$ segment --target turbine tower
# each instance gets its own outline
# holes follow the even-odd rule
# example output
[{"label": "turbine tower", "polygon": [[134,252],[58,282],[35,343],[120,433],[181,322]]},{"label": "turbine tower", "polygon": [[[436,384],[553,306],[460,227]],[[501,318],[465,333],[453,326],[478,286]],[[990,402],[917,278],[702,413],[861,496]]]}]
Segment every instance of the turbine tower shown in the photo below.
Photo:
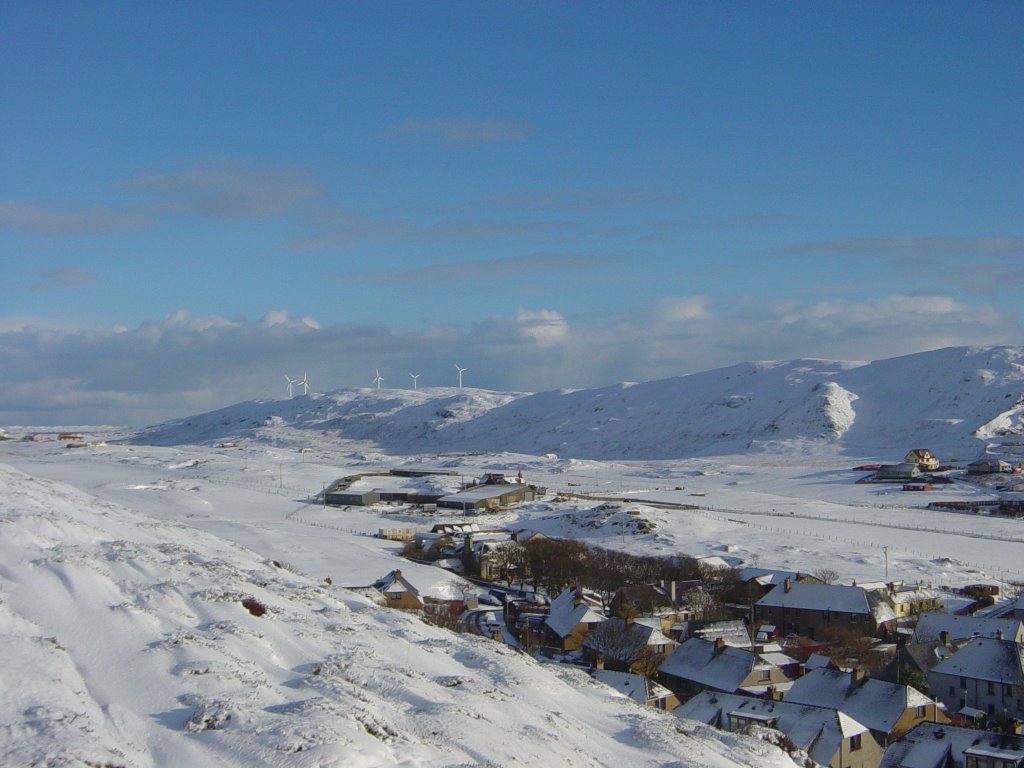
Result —
[{"label": "turbine tower", "polygon": [[413,381],[413,387],[415,391],[417,388],[417,381],[420,375],[421,374],[414,374],[410,372],[409,374]]},{"label": "turbine tower", "polygon": [[304,372],[304,377],[300,382],[295,382],[302,386],[304,390],[303,394],[308,396],[309,392],[308,377],[308,372]]},{"label": "turbine tower", "polygon": [[462,376],[464,372],[468,371],[468,368],[460,368],[456,363],[455,365],[458,375],[458,388],[462,390],[463,384]]},{"label": "turbine tower", "polygon": [[293,397],[293,385],[300,382],[296,379],[292,379],[286,374],[285,377],[287,384],[288,397],[291,398]]},{"label": "turbine tower", "polygon": [[375,369],[375,375],[374,382],[378,391],[381,389],[381,384],[383,380],[379,372],[379,369]]}]

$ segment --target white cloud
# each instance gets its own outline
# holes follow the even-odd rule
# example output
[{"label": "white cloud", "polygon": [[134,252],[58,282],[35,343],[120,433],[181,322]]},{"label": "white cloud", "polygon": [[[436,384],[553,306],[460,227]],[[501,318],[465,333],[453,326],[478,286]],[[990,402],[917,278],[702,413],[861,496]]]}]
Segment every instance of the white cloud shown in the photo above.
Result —
[{"label": "white cloud", "polygon": [[589,325],[574,323],[553,308],[519,308],[514,314],[495,316],[466,329],[443,325],[409,330],[374,324],[320,326],[316,320],[275,309],[256,321],[178,311],[159,321],[134,327],[82,328],[63,320],[46,325],[40,318],[0,318],[0,354],[18,363],[0,367],[0,423],[117,423],[139,425],[206,410],[245,399],[285,396],[282,373],[308,371],[314,391],[370,384],[378,367],[389,384],[406,381],[409,369],[421,373],[420,387],[454,385],[453,362],[470,367],[467,384],[488,388],[525,391],[603,385],[625,380],[644,380],[688,373],[748,360],[817,357],[844,359],[876,359],[944,346],[1012,343],[1021,337],[1021,327],[989,306],[963,303],[944,296],[892,295],[864,301],[787,302],[737,301],[721,308],[705,296],[665,298]]}]

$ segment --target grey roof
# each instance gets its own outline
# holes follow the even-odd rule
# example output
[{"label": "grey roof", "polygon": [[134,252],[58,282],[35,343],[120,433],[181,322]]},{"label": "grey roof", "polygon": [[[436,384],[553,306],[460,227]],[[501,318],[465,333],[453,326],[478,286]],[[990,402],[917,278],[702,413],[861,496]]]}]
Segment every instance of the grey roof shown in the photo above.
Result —
[{"label": "grey roof", "polygon": [[732,692],[738,690],[755,665],[756,659],[755,655],[748,651],[726,645],[717,650],[714,642],[696,638],[690,638],[673,650],[659,667],[659,672],[685,680],[691,681],[703,687],[725,692]]},{"label": "grey roof", "polygon": [[704,691],[672,711],[675,715],[728,729],[730,715],[760,722],[785,734],[797,747],[806,751],[815,762],[821,765],[829,765],[844,739],[867,732],[868,728],[851,717],[833,710],[781,701],[758,699],[737,695]]},{"label": "grey roof", "polygon": [[569,587],[552,601],[550,613],[546,619],[546,623],[559,637],[564,638],[580,623],[593,624],[606,621],[606,618],[595,611],[585,602],[576,603],[578,591],[575,587]]},{"label": "grey roof", "polygon": [[916,726],[886,749],[878,768],[960,768],[965,768],[965,751],[969,750],[975,755],[998,752],[1010,759],[1024,759],[1024,741],[1021,737],[933,723],[923,723]]},{"label": "grey roof", "polygon": [[1006,619],[938,613],[926,613],[921,615],[916,626],[913,638],[914,642],[939,641],[941,632],[948,632],[951,640],[961,640],[978,636],[995,638],[1001,630],[1005,639],[1024,639],[1024,627],[1019,619]]},{"label": "grey roof", "polygon": [[645,704],[649,701],[668,697],[672,695],[671,691],[644,676],[625,672],[619,672],[601,669],[595,669],[590,672],[594,678],[624,694],[640,704]]},{"label": "grey roof", "polygon": [[976,638],[947,658],[932,668],[931,673],[1018,685],[1024,684],[1024,666],[1022,666],[1022,646],[1016,642],[986,638]]},{"label": "grey roof", "polygon": [[844,712],[873,730],[889,734],[907,708],[932,704],[928,697],[916,690],[907,686],[870,678],[862,679],[855,684],[850,673],[822,667],[811,671],[795,681],[786,696],[786,701],[829,708]]},{"label": "grey roof", "polygon": [[592,630],[584,641],[583,646],[605,658],[625,662],[631,662],[637,659],[648,646],[668,645],[674,643],[657,628],[644,623],[636,622],[627,625],[623,619],[615,617],[603,622],[601,626]]},{"label": "grey roof", "polygon": [[861,587],[797,582],[791,584],[790,589],[786,590],[784,585],[778,585],[756,603],[760,607],[781,607],[798,609],[823,611],[827,610],[850,614],[873,614],[867,594]]}]

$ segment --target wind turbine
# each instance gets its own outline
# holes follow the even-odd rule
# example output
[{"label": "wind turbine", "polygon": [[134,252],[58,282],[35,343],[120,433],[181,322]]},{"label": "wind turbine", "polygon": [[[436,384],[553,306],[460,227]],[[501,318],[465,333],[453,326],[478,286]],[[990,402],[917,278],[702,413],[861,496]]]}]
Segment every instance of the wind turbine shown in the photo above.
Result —
[{"label": "wind turbine", "polygon": [[308,376],[308,372],[304,372],[304,378],[300,382],[296,382],[304,388],[303,395],[308,395],[309,393]]},{"label": "wind turbine", "polygon": [[409,374],[413,381],[414,390],[418,389],[417,388],[417,381],[420,375],[421,374],[414,374],[410,372]]},{"label": "wind turbine", "polygon": [[375,369],[375,377],[373,381],[375,382],[377,390],[380,390],[383,379],[379,373],[379,369]]},{"label": "wind turbine", "polygon": [[296,379],[291,379],[288,375],[284,375],[287,382],[288,397],[291,398],[293,397],[293,385],[300,382]]},{"label": "wind turbine", "polygon": [[458,375],[458,388],[461,389],[463,385],[462,380],[462,376],[464,372],[468,371],[468,368],[461,368],[456,364],[453,366],[456,368]]}]

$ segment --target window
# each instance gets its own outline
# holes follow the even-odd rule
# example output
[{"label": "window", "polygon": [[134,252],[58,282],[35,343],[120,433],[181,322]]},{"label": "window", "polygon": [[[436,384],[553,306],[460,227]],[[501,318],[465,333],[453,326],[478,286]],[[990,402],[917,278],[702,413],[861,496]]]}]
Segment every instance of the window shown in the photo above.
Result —
[{"label": "window", "polygon": [[927,709],[925,705],[920,705],[916,707],[915,714],[915,718],[923,718],[927,716]]},{"label": "window", "polygon": [[763,669],[758,671],[758,680],[761,682],[766,682],[771,680],[771,669]]},{"label": "window", "polygon": [[850,737],[850,750],[853,751],[861,749],[862,745],[861,740],[861,736],[862,735],[858,734]]},{"label": "window", "polygon": [[987,681],[987,695],[995,695],[995,683],[991,681]]}]

